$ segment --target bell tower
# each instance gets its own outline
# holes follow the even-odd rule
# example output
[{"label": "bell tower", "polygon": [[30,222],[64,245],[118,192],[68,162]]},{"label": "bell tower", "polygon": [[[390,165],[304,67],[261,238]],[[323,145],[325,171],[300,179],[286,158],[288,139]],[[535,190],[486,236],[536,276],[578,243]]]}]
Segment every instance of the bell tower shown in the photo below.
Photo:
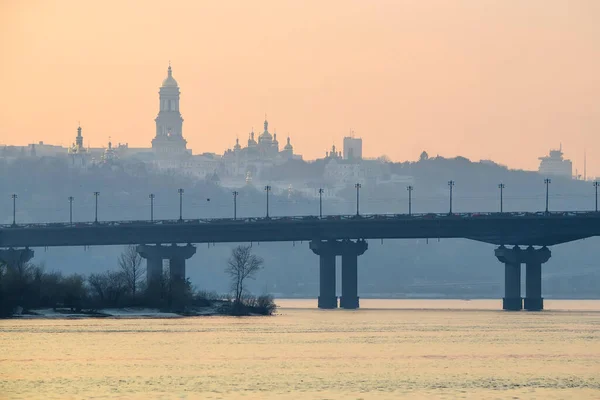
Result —
[{"label": "bell tower", "polygon": [[157,155],[166,156],[178,156],[187,154],[186,146],[187,142],[183,137],[182,132],[182,127],[183,119],[179,110],[180,100],[180,90],[177,82],[173,77],[170,62],[166,76],[159,91],[159,112],[155,120],[156,124],[156,133],[155,137],[152,141],[152,147]]}]

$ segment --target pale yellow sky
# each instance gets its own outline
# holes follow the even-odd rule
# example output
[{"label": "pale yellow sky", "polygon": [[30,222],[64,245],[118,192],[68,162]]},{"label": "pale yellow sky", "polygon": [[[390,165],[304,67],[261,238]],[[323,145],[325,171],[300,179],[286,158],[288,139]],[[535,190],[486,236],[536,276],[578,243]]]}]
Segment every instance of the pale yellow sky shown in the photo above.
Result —
[{"label": "pale yellow sky", "polygon": [[200,1],[194,0],[84,1],[0,0],[0,143],[25,144],[41,140],[68,145],[73,139],[80,119],[86,142],[99,147],[111,140],[137,146],[149,146],[155,132],[154,120],[158,110],[158,91],[170,59],[182,92],[181,109],[185,120],[183,133],[194,152],[221,152],[234,144],[236,136],[244,143],[251,128],[260,130],[265,113],[283,142],[288,132],[297,151],[309,159],[322,156],[332,143],[339,144],[351,128],[364,139],[364,155],[373,157],[384,154],[395,160],[415,160],[422,150],[446,156],[462,155],[475,160],[489,158],[516,168],[537,169],[538,158],[561,143],[566,155],[582,173],[584,152],[587,148],[588,176],[600,174],[600,0],[446,0],[344,0]]}]

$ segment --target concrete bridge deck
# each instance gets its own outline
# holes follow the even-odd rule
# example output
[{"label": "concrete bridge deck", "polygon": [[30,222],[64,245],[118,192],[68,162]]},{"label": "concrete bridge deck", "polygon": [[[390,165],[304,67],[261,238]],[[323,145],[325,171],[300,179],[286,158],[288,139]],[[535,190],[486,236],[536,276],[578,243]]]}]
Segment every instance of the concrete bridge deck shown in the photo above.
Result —
[{"label": "concrete bridge deck", "polygon": [[[162,261],[169,258],[171,279],[177,288],[182,287],[185,277],[185,260],[193,256],[196,251],[193,243],[309,241],[311,250],[320,257],[320,293],[318,301],[319,308],[337,308],[336,283],[336,258],[341,256],[342,288],[340,308],[359,308],[358,283],[358,257],[368,249],[367,239],[452,238],[465,238],[498,245],[494,255],[505,265],[505,296],[503,300],[503,310],[543,310],[542,285],[542,265],[550,259],[551,253],[547,246],[600,235],[600,212],[571,212],[471,213],[451,214],[339,215],[319,217],[310,216],[294,217],[137,221],[120,221],[73,223],[20,224],[0,227],[0,250],[0,260],[12,266],[29,261],[34,256],[29,247],[124,245],[136,245],[140,255],[147,260],[147,276],[149,288],[154,287],[162,275]],[[521,294],[521,267],[524,263],[526,274],[526,295],[523,302]]]},{"label": "concrete bridge deck", "polygon": [[465,238],[497,245],[547,246],[600,235],[600,212],[571,212],[545,212],[433,214],[387,214],[351,216],[347,215],[286,217],[229,219],[202,219],[139,221],[123,221],[29,224],[5,225],[0,227],[0,248],[19,247],[87,246],[168,243],[276,242],[289,241],[363,239],[457,238]]}]

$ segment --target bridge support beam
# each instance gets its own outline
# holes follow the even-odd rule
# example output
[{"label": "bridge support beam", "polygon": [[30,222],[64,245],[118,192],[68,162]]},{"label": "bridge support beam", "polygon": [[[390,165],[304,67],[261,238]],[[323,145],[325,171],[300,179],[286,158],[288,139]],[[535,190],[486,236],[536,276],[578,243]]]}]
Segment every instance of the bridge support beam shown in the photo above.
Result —
[{"label": "bridge support beam", "polygon": [[537,250],[530,246],[528,249],[524,251],[525,254],[524,261],[526,265],[526,296],[524,302],[524,310],[537,311],[543,310],[542,283],[541,266],[551,258],[551,251],[546,247]]},{"label": "bridge support beam", "polygon": [[173,244],[169,246],[157,245],[141,245],[137,246],[137,250],[140,255],[147,260],[147,269],[148,295],[152,298],[159,300],[161,292],[161,284],[163,272],[162,268],[163,260],[168,258],[169,264],[170,290],[167,291],[170,293],[168,300],[172,308],[181,308],[185,287],[185,277],[186,273],[185,266],[185,261],[193,256],[197,248],[189,244],[186,246],[179,246]]},{"label": "bridge support beam", "polygon": [[0,261],[6,264],[10,268],[15,268],[21,266],[26,263],[30,261],[34,256],[34,251],[28,248],[20,249],[8,248],[10,249],[0,249]]},{"label": "bridge support beam", "polygon": [[315,254],[319,255],[319,285],[318,308],[325,309],[335,309],[338,305],[336,293],[336,264],[335,241],[313,241],[308,244],[310,248]]},{"label": "bridge support beam", "polygon": [[500,262],[504,263],[505,267],[505,295],[503,299],[503,310],[520,311],[522,308],[521,285],[521,254],[522,250],[517,246],[511,249],[501,246],[495,250],[495,255]]},{"label": "bridge support beam", "polygon": [[364,254],[368,247],[367,242],[363,240],[356,241],[358,242],[346,241],[342,241],[342,295],[340,299],[340,307],[347,309],[355,309],[359,308],[358,286],[358,256]]},{"label": "bridge support beam", "polygon": [[[520,249],[517,245],[511,249],[501,246],[495,250],[495,254],[499,261],[505,264],[505,296],[503,299],[503,310],[520,310],[524,308],[531,311],[543,309],[543,300],[541,296],[541,264],[545,262],[550,258],[551,254],[549,249],[545,247],[536,250],[531,246],[525,250]],[[523,301],[521,295],[521,263],[526,263],[526,296],[523,308]]]},{"label": "bridge support beam", "polygon": [[358,266],[358,256],[363,254],[367,250],[368,246],[367,241],[361,240],[355,242],[348,240],[340,241],[330,240],[328,241],[311,241],[309,245],[311,250],[320,257],[320,290],[318,300],[318,307],[322,309],[328,309],[337,308],[338,304],[336,294],[336,256],[340,255],[342,258],[342,295],[340,299],[340,307],[350,309],[355,309],[359,307],[357,266]]}]

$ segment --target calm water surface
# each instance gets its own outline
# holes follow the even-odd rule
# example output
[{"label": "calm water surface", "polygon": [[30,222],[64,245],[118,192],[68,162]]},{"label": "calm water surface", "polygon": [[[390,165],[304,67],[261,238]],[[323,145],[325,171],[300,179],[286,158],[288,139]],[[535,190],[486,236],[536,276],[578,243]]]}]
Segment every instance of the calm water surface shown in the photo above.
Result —
[{"label": "calm water surface", "polygon": [[600,399],[600,301],[546,301],[547,311],[539,313],[497,311],[499,301],[395,300],[361,300],[362,310],[317,310],[315,300],[281,300],[279,314],[273,317],[232,318],[228,317],[206,317],[169,319],[0,320],[0,398],[39,399],[115,398],[164,399],[375,399],[420,398],[451,399]]}]

